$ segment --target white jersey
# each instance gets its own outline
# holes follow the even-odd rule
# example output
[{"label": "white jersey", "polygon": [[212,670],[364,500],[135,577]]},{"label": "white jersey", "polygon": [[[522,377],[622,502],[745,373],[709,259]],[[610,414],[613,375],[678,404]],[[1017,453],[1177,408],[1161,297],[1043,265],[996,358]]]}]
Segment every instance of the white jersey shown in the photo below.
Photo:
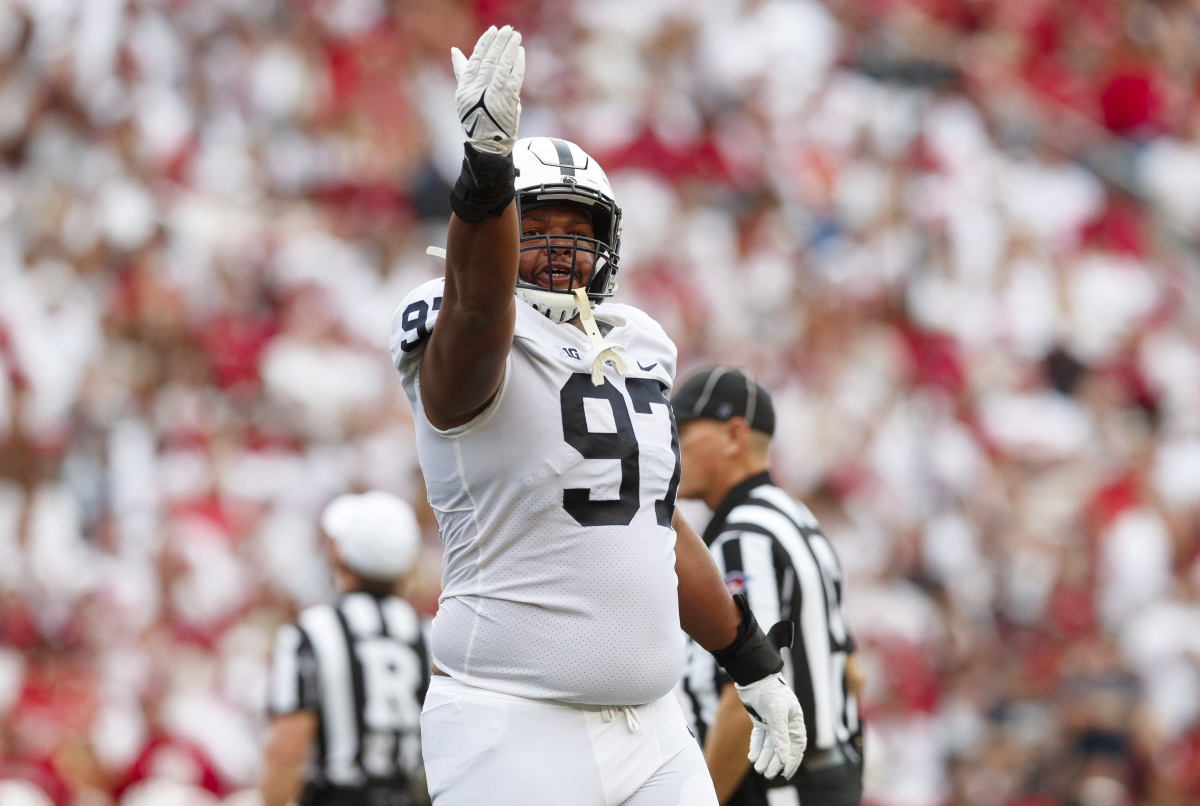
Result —
[{"label": "white jersey", "polygon": [[595,386],[583,359],[590,346],[585,334],[570,324],[555,324],[518,300],[515,331],[501,387],[492,403],[469,423],[441,432],[427,421],[421,400],[418,367],[441,302],[443,280],[423,284],[405,297],[393,319],[389,348],[413,409],[419,458],[444,547],[443,588],[431,635],[432,656],[438,667],[465,683],[525,697],[598,705],[651,703],[672,689],[682,671],[684,643],[679,623],[672,515],[679,476],[678,441],[669,401],[677,350],[660,326],[637,308],[609,301],[595,308],[595,317],[610,344],[623,346],[628,372],[623,378],[606,365],[603,385]]}]

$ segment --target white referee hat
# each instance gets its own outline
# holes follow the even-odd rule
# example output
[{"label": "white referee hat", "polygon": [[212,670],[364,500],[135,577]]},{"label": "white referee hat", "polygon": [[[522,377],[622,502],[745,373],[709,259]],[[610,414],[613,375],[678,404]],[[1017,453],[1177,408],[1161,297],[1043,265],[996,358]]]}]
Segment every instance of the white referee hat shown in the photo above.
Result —
[{"label": "white referee hat", "polygon": [[321,515],[321,527],[337,546],[340,557],[347,568],[360,576],[377,580],[388,580],[400,577],[408,571],[416,555],[420,539],[419,527],[410,504],[395,496],[379,490],[360,494],[344,494],[331,501]]}]

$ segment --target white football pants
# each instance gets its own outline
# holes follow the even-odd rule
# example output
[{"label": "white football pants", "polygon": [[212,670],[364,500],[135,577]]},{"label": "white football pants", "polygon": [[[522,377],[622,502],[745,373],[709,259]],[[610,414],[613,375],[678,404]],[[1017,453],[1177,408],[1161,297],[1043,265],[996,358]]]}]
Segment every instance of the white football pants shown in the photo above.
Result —
[{"label": "white football pants", "polygon": [[718,806],[714,791],[699,745],[690,733],[673,692],[653,703],[629,707],[583,706],[528,699],[466,685],[445,676],[434,675],[421,714],[422,747],[427,783],[435,806]]}]

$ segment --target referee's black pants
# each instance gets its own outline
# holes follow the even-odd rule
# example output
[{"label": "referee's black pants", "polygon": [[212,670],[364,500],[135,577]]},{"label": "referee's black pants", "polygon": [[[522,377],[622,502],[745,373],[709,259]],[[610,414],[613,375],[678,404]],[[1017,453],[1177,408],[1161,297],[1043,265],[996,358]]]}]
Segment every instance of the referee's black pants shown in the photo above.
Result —
[{"label": "referee's black pants", "polygon": [[790,781],[784,782],[782,778],[769,782],[751,770],[727,802],[725,806],[768,806],[767,790],[786,787],[796,790],[801,806],[859,806],[862,795],[862,764],[859,759],[846,757],[843,762],[832,766],[813,764],[806,770],[803,762],[799,771]]},{"label": "referee's black pants", "polygon": [[416,803],[402,784],[393,786],[353,787],[321,786],[307,786],[299,799],[300,806],[412,806]]}]

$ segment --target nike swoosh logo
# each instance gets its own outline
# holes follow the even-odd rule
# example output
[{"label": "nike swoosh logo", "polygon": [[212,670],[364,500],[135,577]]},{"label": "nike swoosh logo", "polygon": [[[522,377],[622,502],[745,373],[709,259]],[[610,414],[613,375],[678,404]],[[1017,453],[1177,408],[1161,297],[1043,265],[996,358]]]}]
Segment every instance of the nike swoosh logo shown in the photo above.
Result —
[{"label": "nike swoosh logo", "polygon": [[657,366],[657,362],[653,362],[647,366],[642,365],[640,361],[636,363],[642,371],[648,372],[652,370]]}]

